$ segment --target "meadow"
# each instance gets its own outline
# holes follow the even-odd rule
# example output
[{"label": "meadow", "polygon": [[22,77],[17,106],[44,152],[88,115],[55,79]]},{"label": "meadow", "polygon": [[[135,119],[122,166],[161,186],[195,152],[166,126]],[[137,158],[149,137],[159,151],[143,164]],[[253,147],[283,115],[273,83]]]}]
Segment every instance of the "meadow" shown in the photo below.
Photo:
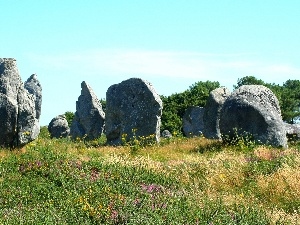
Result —
[{"label": "meadow", "polygon": [[289,143],[289,149],[282,149],[256,145],[241,138],[232,145],[199,137],[189,139],[179,136],[163,140],[158,144],[143,145],[136,140],[119,147],[106,146],[104,136],[94,141],[59,139],[50,139],[48,131],[43,127],[40,138],[20,149],[12,150],[1,148],[0,153],[0,224],[166,224],[300,224],[300,142]]}]

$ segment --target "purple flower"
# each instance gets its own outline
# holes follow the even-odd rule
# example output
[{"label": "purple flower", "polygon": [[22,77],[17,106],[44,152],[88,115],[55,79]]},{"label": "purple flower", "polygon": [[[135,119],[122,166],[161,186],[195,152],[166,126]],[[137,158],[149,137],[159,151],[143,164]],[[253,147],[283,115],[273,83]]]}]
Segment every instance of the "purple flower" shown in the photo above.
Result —
[{"label": "purple flower", "polygon": [[133,204],[138,207],[142,206],[141,205],[141,200],[137,198],[137,199],[134,200]]},{"label": "purple flower", "polygon": [[114,209],[111,213],[110,217],[113,221],[117,221],[118,217],[118,212],[115,210]]},{"label": "purple flower", "polygon": [[162,189],[162,187],[158,185],[154,184],[146,185],[147,184],[142,184],[141,186],[142,190],[147,192],[150,193],[160,192]]},{"label": "purple flower", "polygon": [[36,161],[36,163],[37,167],[41,167],[42,165],[41,161]]}]

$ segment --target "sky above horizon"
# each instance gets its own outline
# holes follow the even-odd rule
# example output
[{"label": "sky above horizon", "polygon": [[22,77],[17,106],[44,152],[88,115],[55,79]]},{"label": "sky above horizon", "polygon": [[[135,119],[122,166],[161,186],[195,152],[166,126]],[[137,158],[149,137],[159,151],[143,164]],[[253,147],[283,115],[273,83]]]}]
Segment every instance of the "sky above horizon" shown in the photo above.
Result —
[{"label": "sky above horizon", "polygon": [[43,88],[43,96],[41,125],[48,125],[52,118],[67,111],[75,112],[77,100],[81,91],[81,82],[86,81],[92,88],[99,99],[105,98],[107,89],[112,85],[133,77],[139,77],[152,83],[158,94],[167,96],[173,93],[182,92],[197,81],[219,81],[221,85],[232,90],[238,79],[247,76],[253,76],[264,81],[281,85],[288,79],[300,79],[300,1],[292,0],[281,1],[259,0],[244,1],[240,0],[221,0],[217,1],[199,0],[153,0],[149,1],[135,0],[115,0],[107,1],[93,0],[63,1],[53,0],[49,1],[33,0],[0,0],[1,13],[0,58],[16,58],[23,83],[31,74],[36,73]]}]

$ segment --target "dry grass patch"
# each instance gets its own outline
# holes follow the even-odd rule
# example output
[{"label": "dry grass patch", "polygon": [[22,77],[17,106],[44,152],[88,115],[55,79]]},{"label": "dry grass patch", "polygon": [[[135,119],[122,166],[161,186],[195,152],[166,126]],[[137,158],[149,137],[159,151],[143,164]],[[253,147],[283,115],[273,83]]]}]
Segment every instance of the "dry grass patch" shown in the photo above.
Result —
[{"label": "dry grass patch", "polygon": [[300,216],[299,212],[288,213],[281,209],[274,208],[271,210],[266,210],[268,218],[269,217],[271,221],[271,223],[272,225],[283,224],[295,225],[299,225],[300,223]]},{"label": "dry grass patch", "polygon": [[[226,206],[226,212],[239,207],[263,209],[275,224],[298,224],[294,221],[299,221],[300,201],[300,152],[294,148],[285,150],[261,146],[249,147],[245,145],[239,146],[226,146],[218,141],[197,138],[173,138],[151,146],[138,146],[137,152],[132,152],[130,146],[113,147],[109,146],[101,146],[95,147],[87,145],[81,141],[73,142],[69,140],[39,139],[29,144],[20,151],[12,152],[17,155],[30,154],[35,161],[40,156],[45,157],[44,161],[52,162],[55,169],[60,161],[60,157],[64,158],[64,168],[71,172],[78,167],[78,177],[83,172],[98,179],[102,173],[102,170],[94,170],[94,168],[111,168],[115,170],[115,174],[111,174],[110,179],[122,183],[123,174],[122,169],[126,171],[132,171],[133,176],[126,178],[126,185],[135,188],[131,181],[137,173],[141,173],[141,180],[144,175],[149,173],[149,179],[159,181],[163,184],[167,181],[177,185],[173,197],[178,193],[186,199],[188,205],[192,205],[207,208],[207,200],[217,204]],[[8,150],[2,150],[0,154],[0,161],[12,153]],[[154,182],[145,184],[140,180],[136,185],[158,185]]]},{"label": "dry grass patch", "polygon": [[254,151],[254,156],[255,156],[259,159],[265,160],[269,160],[270,161],[283,155],[281,150],[270,148],[263,146],[258,146]]},{"label": "dry grass patch", "polygon": [[292,211],[296,209],[299,209],[300,205],[300,165],[294,166],[285,165],[274,173],[270,175],[266,176],[259,176],[257,179],[257,185],[258,189],[257,191],[262,198],[271,203],[287,210]]},{"label": "dry grass patch", "polygon": [[208,160],[206,165],[208,172],[207,177],[208,183],[209,181],[210,188],[218,192],[220,191],[231,192],[242,186],[245,180],[245,176],[243,168],[246,164],[245,157],[240,153],[224,151],[215,155],[214,157]]}]

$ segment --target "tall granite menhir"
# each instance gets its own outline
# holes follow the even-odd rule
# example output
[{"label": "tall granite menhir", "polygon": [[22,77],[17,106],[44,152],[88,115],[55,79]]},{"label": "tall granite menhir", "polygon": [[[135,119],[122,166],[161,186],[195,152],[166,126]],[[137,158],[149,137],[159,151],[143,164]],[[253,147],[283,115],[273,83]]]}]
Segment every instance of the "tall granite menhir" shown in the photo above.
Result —
[{"label": "tall granite menhir", "polygon": [[37,78],[37,76],[36,74],[32,74],[25,83],[24,86],[27,91],[34,96],[35,100],[36,118],[39,120],[41,114],[42,96],[42,88],[40,83]]},{"label": "tall granite menhir", "polygon": [[[42,106],[36,107],[37,97],[41,104],[41,86],[35,76],[35,82],[32,86],[32,92],[29,92],[23,84],[18,70],[16,60],[12,58],[0,58],[0,146],[13,147],[22,146],[31,141],[37,138],[40,131],[39,121],[39,117]],[[34,90],[40,90],[38,92]]]},{"label": "tall granite menhir", "polygon": [[200,136],[203,134],[204,126],[203,119],[203,115],[205,111],[206,110],[202,107],[196,106],[191,106],[187,108],[183,117],[183,131],[185,135],[185,136],[189,137]]},{"label": "tall granite menhir", "polygon": [[286,129],[282,119],[278,100],[271,90],[264,86],[260,85],[243,85],[232,93],[226,100],[223,105],[220,118],[220,129],[222,136],[230,141],[236,137],[236,135],[242,136],[247,135],[251,135],[254,140],[262,144],[277,146],[287,147]]},{"label": "tall granite menhir", "polygon": [[206,138],[213,139],[217,139],[221,140],[221,135],[219,126],[220,118],[221,111],[223,104],[228,96],[230,95],[230,91],[226,88],[222,87],[215,89],[211,91],[206,103],[205,110],[203,116],[204,128],[203,133]]},{"label": "tall granite menhir", "polygon": [[139,78],[132,78],[109,87],[106,93],[106,135],[108,144],[115,145],[120,145],[124,137],[126,141],[130,140],[135,136],[136,138],[147,137],[152,137],[152,141],[158,142],[160,138],[160,129],[162,110],[162,101],[150,83]]},{"label": "tall granite menhir", "polygon": [[73,139],[80,138],[84,138],[87,140],[92,140],[100,137],[104,130],[104,126],[105,114],[103,111],[102,106],[100,102],[90,86],[84,81],[81,84],[82,91],[76,103],[76,112],[72,124],[70,128],[70,134]]}]

